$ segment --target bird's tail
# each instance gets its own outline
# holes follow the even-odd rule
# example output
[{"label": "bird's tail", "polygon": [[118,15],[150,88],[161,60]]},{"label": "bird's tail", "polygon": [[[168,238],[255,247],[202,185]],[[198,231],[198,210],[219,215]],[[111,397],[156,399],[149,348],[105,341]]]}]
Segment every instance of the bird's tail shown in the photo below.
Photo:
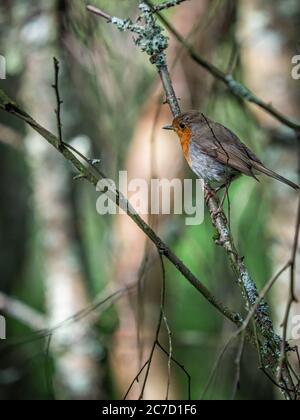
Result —
[{"label": "bird's tail", "polygon": [[279,181],[288,185],[294,189],[297,190],[299,190],[299,186],[287,179],[273,171],[267,168],[263,165],[257,162],[252,162],[253,168],[265,174],[266,175],[278,180]]}]

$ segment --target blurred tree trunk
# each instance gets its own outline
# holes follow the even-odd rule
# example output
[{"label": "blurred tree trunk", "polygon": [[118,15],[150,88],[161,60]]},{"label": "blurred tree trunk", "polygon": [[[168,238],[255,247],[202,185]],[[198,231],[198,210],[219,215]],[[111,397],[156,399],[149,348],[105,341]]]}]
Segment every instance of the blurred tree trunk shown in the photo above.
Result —
[{"label": "blurred tree trunk", "polygon": [[[69,174],[63,160],[57,157],[57,153],[35,134],[30,131],[26,140],[27,149],[32,161],[34,180],[35,200],[40,221],[45,272],[44,271],[47,309],[50,327],[54,327],[88,306],[90,302],[87,293],[85,281],[76,250],[76,241],[74,235],[69,185]],[[52,337],[50,344],[50,353],[54,359],[55,371],[54,391],[58,398],[69,399],[98,399],[105,398],[102,373],[98,361],[99,346],[93,333],[92,322],[88,317],[59,328]],[[22,96],[26,105],[26,109],[42,124],[56,132],[54,114],[55,103],[54,92],[50,88],[54,78],[52,56],[48,45],[44,46],[43,52],[35,50],[33,41],[31,52],[27,54],[26,74]],[[45,14],[45,19],[50,26],[49,9]],[[31,23],[34,27],[34,18]]]},{"label": "blurred tree trunk", "polygon": [[[25,278],[25,271],[28,254],[30,227],[33,210],[30,204],[30,199],[32,192],[29,166],[24,152],[23,141],[23,127],[14,119],[8,117],[1,111],[0,116],[0,195],[1,199],[0,218],[0,291],[8,295],[23,287]],[[0,339],[0,399],[11,399],[20,396],[19,389],[22,370],[17,364],[17,360],[24,361],[24,355],[21,348],[12,352],[5,350],[5,342]],[[9,41],[12,26],[11,13],[13,5],[6,2],[0,5],[1,24],[0,29],[0,54],[6,56],[11,47]],[[16,76],[7,71],[5,80],[1,80],[1,86],[14,98],[19,88],[19,84]],[[11,320],[7,316],[7,328],[8,334],[12,331]],[[0,313],[4,315],[0,307]]]}]

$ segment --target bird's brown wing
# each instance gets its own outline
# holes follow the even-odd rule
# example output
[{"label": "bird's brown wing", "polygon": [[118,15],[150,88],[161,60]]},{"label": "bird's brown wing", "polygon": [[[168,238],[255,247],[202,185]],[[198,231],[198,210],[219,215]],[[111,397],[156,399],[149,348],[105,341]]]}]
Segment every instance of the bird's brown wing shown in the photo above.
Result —
[{"label": "bird's brown wing", "polygon": [[256,179],[256,174],[261,173],[278,180],[290,186],[295,190],[299,190],[299,186],[264,166],[263,164],[247,146],[241,142],[235,134],[221,124],[213,122],[207,119],[196,131],[197,134],[192,137],[192,140],[199,151],[215,159],[219,162],[232,168],[244,174],[252,177]]},{"label": "bird's brown wing", "polygon": [[236,170],[244,174],[255,178],[255,165],[262,165],[261,161],[254,154],[247,146],[243,144],[235,134],[221,124],[207,120],[207,123],[203,123],[203,125],[197,129],[192,138],[193,143],[199,148],[199,151],[215,159],[219,162]]}]

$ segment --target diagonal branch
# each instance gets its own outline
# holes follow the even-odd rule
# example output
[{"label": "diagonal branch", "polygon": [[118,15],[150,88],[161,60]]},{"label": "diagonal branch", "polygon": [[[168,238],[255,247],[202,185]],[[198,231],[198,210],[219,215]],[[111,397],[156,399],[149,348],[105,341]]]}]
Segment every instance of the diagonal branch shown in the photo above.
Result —
[{"label": "diagonal branch", "polygon": [[159,12],[173,7],[179,5],[188,0],[166,0],[165,2],[159,5],[153,7],[153,11],[154,13],[158,13]]}]

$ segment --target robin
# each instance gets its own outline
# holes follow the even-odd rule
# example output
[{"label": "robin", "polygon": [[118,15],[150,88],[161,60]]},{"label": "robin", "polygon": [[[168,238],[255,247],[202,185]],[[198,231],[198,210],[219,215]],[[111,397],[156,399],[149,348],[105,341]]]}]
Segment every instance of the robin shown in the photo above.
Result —
[{"label": "robin", "polygon": [[264,166],[263,164],[249,148],[244,144],[240,140],[235,134],[224,126],[211,120],[202,113],[197,111],[190,111],[182,114],[173,120],[173,124],[163,128],[175,131],[179,137],[185,158],[193,171],[196,175],[210,185],[228,186],[233,180],[243,174],[250,176],[258,180],[256,176],[262,173],[288,185],[294,189],[299,191],[299,186]]}]

